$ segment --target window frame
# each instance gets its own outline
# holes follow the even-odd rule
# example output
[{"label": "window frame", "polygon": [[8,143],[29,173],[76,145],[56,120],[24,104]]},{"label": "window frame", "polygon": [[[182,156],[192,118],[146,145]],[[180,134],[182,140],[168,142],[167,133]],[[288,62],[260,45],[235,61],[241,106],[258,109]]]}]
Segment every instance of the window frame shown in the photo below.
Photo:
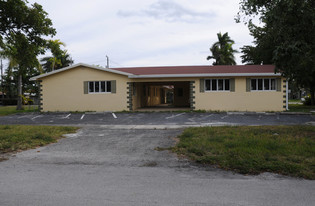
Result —
[{"label": "window frame", "polygon": [[[274,92],[272,91],[277,91],[277,85],[276,87],[277,81],[276,83],[276,78],[251,78],[250,85],[250,91],[257,92],[269,91]],[[265,89],[265,80],[268,80],[269,83],[268,88],[270,89]],[[255,84],[256,88],[257,89],[252,89],[253,87],[252,82],[253,84],[252,80],[255,80],[256,86]],[[262,89],[259,89],[259,80],[263,81],[262,82]],[[274,88],[272,88],[272,80],[274,83]]]},{"label": "window frame", "polygon": [[[207,92],[230,92],[231,90],[231,83],[229,78],[222,78],[218,79],[204,79],[204,91]],[[222,90],[219,90],[219,81],[223,80],[221,81],[223,81]],[[208,91],[207,89],[207,81],[208,81],[210,82],[210,86]],[[226,87],[226,81],[230,82],[228,84],[229,86],[228,90],[224,87]],[[215,84],[216,90],[211,89],[213,88],[213,83],[211,82],[216,82]]]},{"label": "window frame", "polygon": [[[112,88],[111,81],[92,81],[88,81],[88,94],[105,94],[112,93]],[[102,84],[104,82],[105,86],[105,90],[106,91],[102,92]],[[90,91],[90,87],[91,85],[89,84],[93,83],[93,92]],[[96,92],[95,88],[96,83],[98,83],[98,92]],[[108,91],[108,83],[110,86],[110,91]]]}]

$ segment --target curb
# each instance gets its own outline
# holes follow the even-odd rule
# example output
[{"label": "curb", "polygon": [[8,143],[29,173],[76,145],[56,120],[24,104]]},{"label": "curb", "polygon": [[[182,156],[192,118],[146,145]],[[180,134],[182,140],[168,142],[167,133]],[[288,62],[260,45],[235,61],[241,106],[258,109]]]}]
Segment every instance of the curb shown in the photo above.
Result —
[{"label": "curb", "polygon": [[237,126],[237,124],[225,123],[217,122],[219,123],[200,124],[196,125],[99,125],[101,128],[115,130],[157,130],[178,129],[182,129],[194,127],[209,127],[232,126]]},{"label": "curb", "polygon": [[315,114],[314,112],[281,112],[278,114],[285,115],[310,115]]}]

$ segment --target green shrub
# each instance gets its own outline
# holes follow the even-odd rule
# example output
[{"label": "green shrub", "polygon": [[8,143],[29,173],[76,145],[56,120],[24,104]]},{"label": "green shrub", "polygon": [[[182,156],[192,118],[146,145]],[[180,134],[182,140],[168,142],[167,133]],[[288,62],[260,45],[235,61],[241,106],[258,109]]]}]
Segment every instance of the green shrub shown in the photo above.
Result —
[{"label": "green shrub", "polygon": [[312,97],[308,96],[306,97],[305,98],[305,102],[304,100],[303,104],[309,106],[311,105],[311,98]]}]

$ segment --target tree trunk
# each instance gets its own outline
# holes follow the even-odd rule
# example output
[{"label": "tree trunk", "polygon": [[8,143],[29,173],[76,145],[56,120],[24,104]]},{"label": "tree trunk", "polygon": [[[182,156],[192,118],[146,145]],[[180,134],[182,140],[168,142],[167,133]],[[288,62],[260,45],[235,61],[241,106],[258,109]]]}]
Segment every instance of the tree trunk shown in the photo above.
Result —
[{"label": "tree trunk", "polygon": [[22,76],[21,73],[18,77],[18,95],[17,106],[17,110],[21,110],[23,109],[22,106]]}]

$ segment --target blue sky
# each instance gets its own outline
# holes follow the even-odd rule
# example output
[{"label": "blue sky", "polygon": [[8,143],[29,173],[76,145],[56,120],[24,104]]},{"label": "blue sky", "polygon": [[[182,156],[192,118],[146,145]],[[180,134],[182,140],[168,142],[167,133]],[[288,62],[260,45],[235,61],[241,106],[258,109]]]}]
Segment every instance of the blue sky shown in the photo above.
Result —
[{"label": "blue sky", "polygon": [[[234,48],[239,50],[241,46],[251,44],[253,40],[244,24],[237,24],[234,20],[239,8],[239,0],[227,0],[223,1],[213,0],[131,0],[127,1],[119,0],[112,1],[96,0],[89,1],[83,0],[56,0],[52,1],[42,0],[29,0],[30,4],[36,2],[41,4],[52,20],[54,26],[57,30],[57,34],[53,39],[59,39],[66,44],[66,48],[76,63],[84,63],[105,66],[106,62],[105,56],[108,55],[110,60],[110,67],[151,66],[196,65],[210,65],[213,61],[207,61],[206,57],[210,54],[209,48],[217,39],[217,32],[228,32],[230,36],[236,43]],[[235,55],[237,63],[241,65],[240,53]]]}]

